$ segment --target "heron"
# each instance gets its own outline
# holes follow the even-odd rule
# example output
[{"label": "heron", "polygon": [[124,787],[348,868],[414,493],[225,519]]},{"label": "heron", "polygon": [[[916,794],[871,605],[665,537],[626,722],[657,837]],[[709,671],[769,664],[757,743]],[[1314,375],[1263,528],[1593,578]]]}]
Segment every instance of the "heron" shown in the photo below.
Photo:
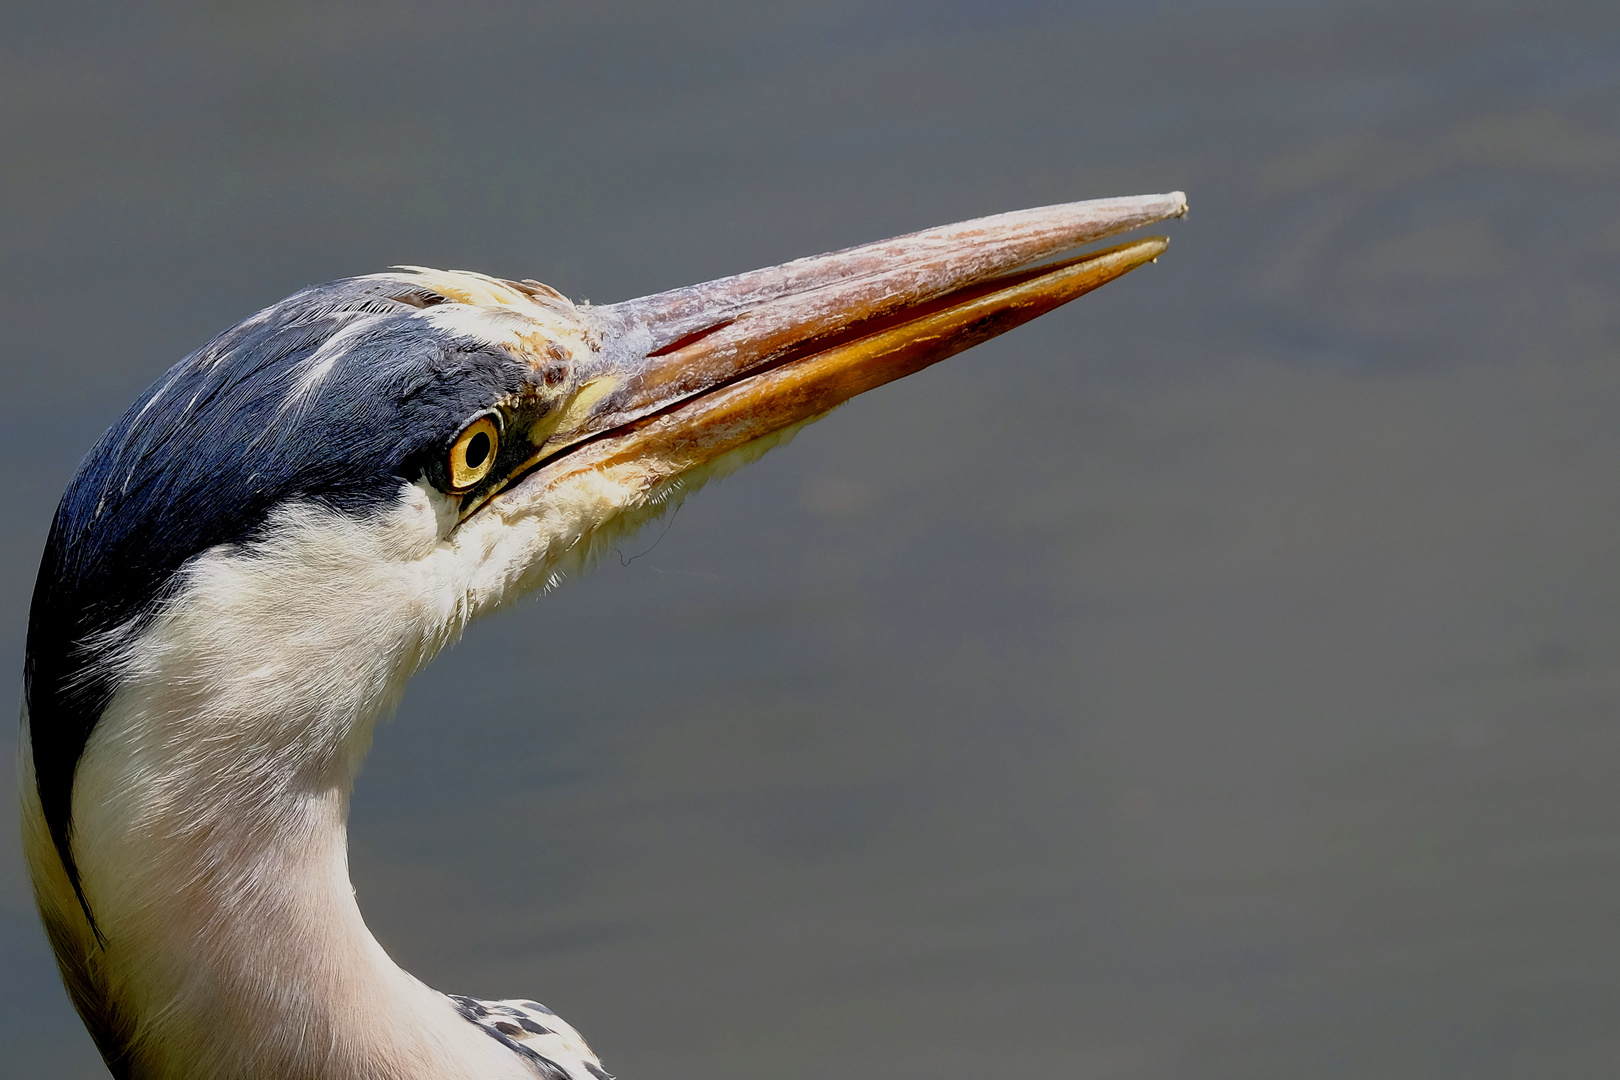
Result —
[{"label": "heron", "polygon": [[562,581],[704,484],[753,460],[846,400],[989,339],[1156,259],[1168,242],[1157,236],[1074,254],[1091,244],[1187,212],[1183,193],[1075,202],[995,215],[608,305],[575,304],[541,282],[411,266],[306,288],[223,331],[156,380],[85,456],[55,512],[29,610],[20,753],[24,846],[40,914],[68,993],[114,1077],[126,1080],[610,1080],[582,1036],[539,1002],[440,994],[399,968],[365,926],[348,873],[346,824],[353,781],[379,721],[395,708],[407,680],[481,615]]}]

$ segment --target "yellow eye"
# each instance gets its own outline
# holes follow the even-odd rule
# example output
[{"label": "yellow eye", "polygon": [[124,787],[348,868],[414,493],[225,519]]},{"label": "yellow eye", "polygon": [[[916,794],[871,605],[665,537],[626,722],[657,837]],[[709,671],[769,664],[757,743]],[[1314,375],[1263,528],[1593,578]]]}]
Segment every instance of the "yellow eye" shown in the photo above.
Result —
[{"label": "yellow eye", "polygon": [[449,450],[447,473],[451,492],[457,494],[464,493],[484,479],[493,468],[499,447],[499,431],[492,417],[486,414],[474,420],[460,433]]}]

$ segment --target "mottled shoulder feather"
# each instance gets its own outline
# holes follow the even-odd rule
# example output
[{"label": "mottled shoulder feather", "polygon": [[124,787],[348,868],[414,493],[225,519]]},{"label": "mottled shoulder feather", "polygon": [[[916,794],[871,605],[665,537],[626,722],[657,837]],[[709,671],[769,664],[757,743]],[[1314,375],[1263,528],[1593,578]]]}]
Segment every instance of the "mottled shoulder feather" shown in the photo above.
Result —
[{"label": "mottled shoulder feather", "polygon": [[543,1080],[615,1080],[601,1068],[599,1060],[576,1030],[545,1006],[530,1000],[484,1000],[458,995],[447,995],[461,1015],[529,1063]]}]

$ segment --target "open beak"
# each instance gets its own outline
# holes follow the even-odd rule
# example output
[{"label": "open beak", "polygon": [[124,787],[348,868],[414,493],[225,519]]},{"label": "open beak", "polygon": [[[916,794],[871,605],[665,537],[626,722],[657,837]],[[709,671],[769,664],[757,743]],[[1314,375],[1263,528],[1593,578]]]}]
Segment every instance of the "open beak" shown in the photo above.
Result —
[{"label": "open beak", "polygon": [[819,416],[857,394],[904,376],[1011,329],[1156,259],[1169,241],[1156,236],[1077,256],[1056,258],[1083,245],[1187,212],[1185,195],[1178,193],[1071,203],[981,218],[603,307],[584,308],[596,341],[595,354],[580,365],[576,394],[535,442],[537,451],[524,478],[493,501],[525,503],[582,471],[635,469],[638,487],[649,490],[729,453]]}]

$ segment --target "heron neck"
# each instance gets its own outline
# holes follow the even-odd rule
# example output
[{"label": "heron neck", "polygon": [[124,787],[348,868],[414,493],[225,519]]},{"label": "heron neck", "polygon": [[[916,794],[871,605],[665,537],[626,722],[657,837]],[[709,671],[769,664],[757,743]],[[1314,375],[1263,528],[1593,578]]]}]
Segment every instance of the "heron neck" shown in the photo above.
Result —
[{"label": "heron neck", "polygon": [[101,799],[85,812],[78,835],[87,894],[105,940],[94,967],[100,989],[123,1022],[131,1077],[146,1080],[246,1080],[272,1076],[292,1080],[465,1080],[530,1076],[520,1061],[456,1013],[449,1002],[396,965],[364,924],[347,871],[348,767],[333,767],[325,784],[283,781],[249,799],[252,784],[208,784],[197,767],[154,777],[152,757],[90,754],[85,761],[89,788],[106,794],[108,758],[122,760],[122,797]]},{"label": "heron neck", "polygon": [[396,511],[374,522],[299,503],[277,511],[252,549],[214,548],[194,558],[155,614],[96,643],[103,667],[118,671],[118,685],[77,761],[73,783],[72,848],[104,945],[95,939],[47,842],[29,841],[41,904],[69,980],[83,966],[82,1012],[105,1007],[114,1055],[127,1048],[137,1080],[501,1080],[528,1076],[519,1060],[393,962],[364,925],[347,872],[348,793],[376,721],[395,705],[410,674],[455,634],[462,609],[440,602],[441,590],[419,562],[438,549],[439,517],[431,498],[410,487]]}]

